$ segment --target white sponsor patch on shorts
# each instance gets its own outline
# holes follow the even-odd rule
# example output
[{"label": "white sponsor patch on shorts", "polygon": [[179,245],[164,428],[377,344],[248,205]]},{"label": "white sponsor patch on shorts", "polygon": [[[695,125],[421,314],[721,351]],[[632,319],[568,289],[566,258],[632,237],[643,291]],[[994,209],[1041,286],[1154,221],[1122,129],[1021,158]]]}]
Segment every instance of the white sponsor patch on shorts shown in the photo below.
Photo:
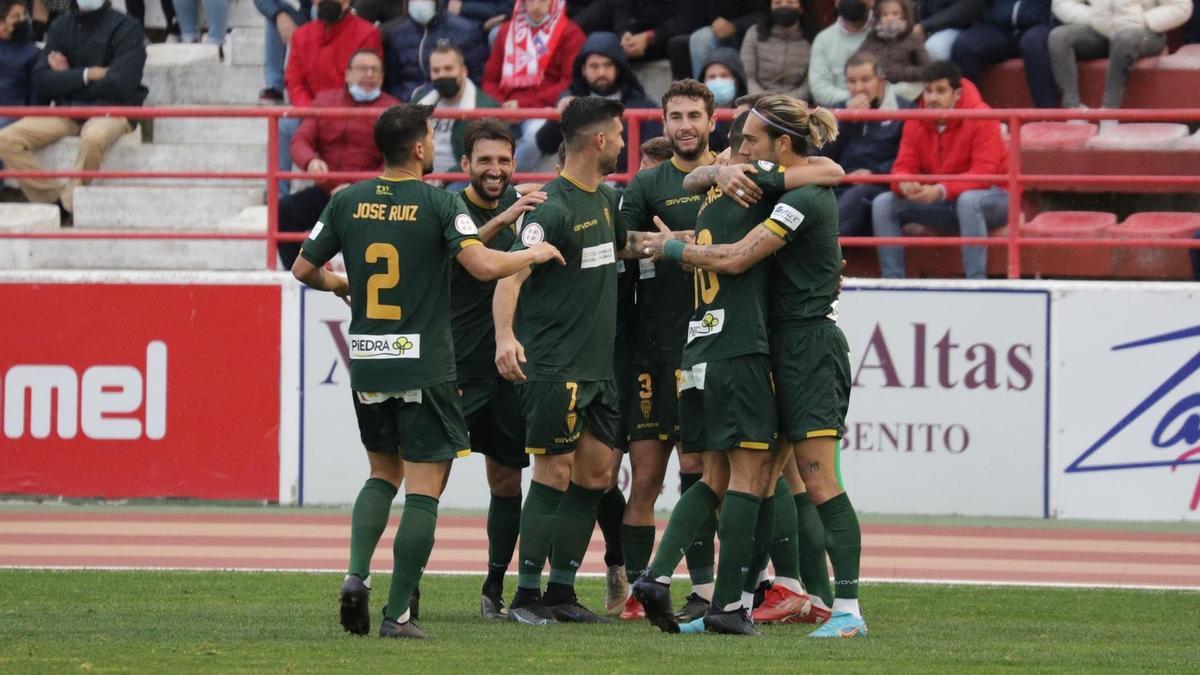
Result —
[{"label": "white sponsor patch on shorts", "polygon": [[544,239],[544,230],[538,223],[530,223],[523,228],[521,232],[521,240],[525,246],[530,247],[542,242]]},{"label": "white sponsor patch on shorts", "polygon": [[707,363],[699,363],[689,368],[681,369],[680,390],[692,389],[704,391]]},{"label": "white sponsor patch on shorts", "polygon": [[310,234],[309,239],[315,240],[324,227],[324,223],[320,221],[317,221],[314,226]]},{"label": "white sponsor patch on shorts", "polygon": [[717,309],[706,312],[700,320],[690,321],[688,327],[687,343],[697,338],[714,335],[721,332],[723,329],[725,313],[724,309]]},{"label": "white sponsor patch on shorts", "polygon": [[651,279],[656,277],[656,266],[652,259],[646,258],[638,260],[639,268],[639,279]]},{"label": "white sponsor patch on shorts", "polygon": [[455,230],[462,235],[474,235],[478,234],[478,228],[470,217],[466,214],[459,214],[455,217],[454,224]]},{"label": "white sponsor patch on shorts", "polygon": [[581,269],[588,269],[614,263],[616,262],[614,247],[612,242],[611,242],[583,248],[581,252]]},{"label": "white sponsor patch on shorts", "polygon": [[377,359],[420,358],[420,334],[360,335],[351,334],[349,338],[350,342],[350,359]]},{"label": "white sponsor patch on shorts", "polygon": [[800,226],[805,217],[800,211],[786,204],[780,203],[774,207],[769,219],[774,220],[793,232]]},{"label": "white sponsor patch on shorts", "polygon": [[358,401],[363,404],[378,404],[390,399],[398,399],[406,403],[412,403],[421,404],[423,400],[422,392],[419,388],[415,390],[411,390],[391,392],[355,392]]}]

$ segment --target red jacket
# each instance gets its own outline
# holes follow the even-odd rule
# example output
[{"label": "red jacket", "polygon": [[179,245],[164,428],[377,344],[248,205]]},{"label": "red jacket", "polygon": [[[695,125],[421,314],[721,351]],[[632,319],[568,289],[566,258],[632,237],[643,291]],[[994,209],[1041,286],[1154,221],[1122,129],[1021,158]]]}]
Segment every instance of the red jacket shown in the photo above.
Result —
[{"label": "red jacket", "polygon": [[[294,163],[304,170],[313,159],[319,158],[326,162],[330,171],[378,171],[382,165],[382,158],[374,140],[374,126],[376,118],[370,117],[354,118],[305,118],[291,141],[290,150]],[[349,108],[358,107],[385,109],[401,102],[386,93],[370,103],[356,103],[344,87],[322,91],[312,100],[311,107]],[[317,181],[316,186],[328,193],[339,184],[347,181]]]},{"label": "red jacket", "polygon": [[522,108],[555,107],[560,95],[571,83],[573,75],[573,64],[585,40],[585,35],[579,26],[564,15],[562,19],[565,23],[555,54],[551,58],[541,85],[514,90],[505,89],[501,85],[504,47],[511,24],[511,19],[502,24],[486,65],[481,86],[484,91],[501,103],[510,100],[517,100]]},{"label": "red jacket", "polygon": [[[1000,123],[996,120],[951,120],[939,134],[936,122],[931,120],[907,120],[904,125],[897,156],[890,172],[900,174],[995,174],[1006,173],[1008,166],[1007,148],[1000,133]],[[963,94],[954,109],[988,109],[974,84],[963,78],[962,85]],[[993,182],[968,181],[944,183],[947,200],[955,200],[963,191],[985,189],[998,184]],[[898,193],[898,183],[893,183],[891,189]],[[923,97],[917,107],[925,108]]]},{"label": "red jacket", "polygon": [[292,37],[285,74],[286,89],[293,106],[310,106],[317,93],[329,89],[335,89],[344,86],[346,68],[350,57],[359,49],[370,49],[383,57],[381,37],[375,26],[350,12],[330,26],[319,20],[310,21],[297,28]]}]

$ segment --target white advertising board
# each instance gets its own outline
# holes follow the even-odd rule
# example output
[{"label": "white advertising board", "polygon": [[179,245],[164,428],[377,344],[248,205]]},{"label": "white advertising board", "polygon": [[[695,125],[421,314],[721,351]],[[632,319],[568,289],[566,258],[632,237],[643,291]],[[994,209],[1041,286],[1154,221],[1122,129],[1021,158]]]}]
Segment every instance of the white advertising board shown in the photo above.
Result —
[{"label": "white advertising board", "polygon": [[869,512],[1043,517],[1046,507],[1045,467],[1047,451],[1047,363],[1050,302],[1048,291],[1022,286],[1009,288],[938,285],[924,286],[879,284],[847,287],[840,303],[839,322],[849,341],[853,385],[841,460],[843,479],[857,509]]},{"label": "white advertising board", "polygon": [[1054,319],[1056,336],[1054,461],[1051,468],[1053,516],[1126,520],[1200,520],[1200,354],[1200,288],[1195,284],[1112,284],[1090,289],[1068,289],[1056,294]]}]

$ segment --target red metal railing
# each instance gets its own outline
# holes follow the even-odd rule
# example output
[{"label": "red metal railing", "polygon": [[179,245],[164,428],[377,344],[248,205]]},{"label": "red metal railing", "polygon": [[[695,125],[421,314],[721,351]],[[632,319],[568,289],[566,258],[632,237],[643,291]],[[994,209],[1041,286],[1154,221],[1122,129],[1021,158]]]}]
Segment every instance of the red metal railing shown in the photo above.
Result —
[{"label": "red metal railing", "polygon": [[[1189,239],[1160,239],[1138,238],[1110,239],[1039,238],[1026,242],[1020,232],[1020,206],[1025,186],[1120,186],[1124,188],[1171,186],[1200,191],[1200,176],[1158,175],[1025,175],[1021,168],[1020,135],[1022,124],[1033,121],[1116,120],[1127,122],[1200,122],[1200,109],[1112,110],[981,110],[836,110],[841,121],[910,120],[993,119],[1008,123],[1009,168],[1005,174],[908,175],[904,174],[846,176],[846,183],[886,183],[902,181],[939,182],[983,181],[1006,185],[1009,200],[1007,237],[841,237],[843,246],[898,245],[916,247],[954,247],[963,245],[1006,246],[1008,278],[1019,278],[1022,246],[1113,248],[1119,247],[1198,248],[1200,242]],[[174,118],[255,118],[267,120],[266,171],[84,171],[62,170],[22,171],[0,169],[0,178],[161,179],[192,180],[265,180],[268,221],[266,233],[177,232],[102,232],[68,229],[39,232],[0,232],[0,239],[160,239],[263,240],[268,270],[275,267],[277,242],[304,240],[305,234],[278,231],[278,180],[283,179],[311,179],[313,174],[278,169],[279,119],[284,118],[327,118],[376,117],[379,109],[286,108],[278,107],[0,107],[0,117],[125,117],[131,119]],[[490,117],[514,121],[537,118],[558,119],[556,109],[507,109],[435,110],[435,117],[462,119]],[[635,165],[641,138],[640,122],[659,120],[662,113],[656,109],[629,109],[625,113],[630,164]],[[323,180],[363,180],[376,174],[367,172],[332,172],[320,175]],[[516,174],[515,181],[546,181],[554,174]],[[466,179],[462,173],[434,173],[429,178],[449,181]],[[626,183],[633,174],[628,171],[610,176],[615,182]],[[732,111],[719,110],[717,119],[728,120]]]}]

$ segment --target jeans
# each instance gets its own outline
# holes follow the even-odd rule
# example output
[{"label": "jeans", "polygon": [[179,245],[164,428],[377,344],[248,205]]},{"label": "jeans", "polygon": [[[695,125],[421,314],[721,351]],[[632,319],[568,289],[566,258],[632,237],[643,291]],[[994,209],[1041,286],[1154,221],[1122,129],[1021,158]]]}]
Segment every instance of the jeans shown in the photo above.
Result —
[{"label": "jeans", "polygon": [[963,76],[977,85],[981,83],[982,71],[985,66],[1019,56],[1024,62],[1027,83],[1035,106],[1039,108],[1057,108],[1058,98],[1047,42],[1051,27],[1047,24],[1034,25],[1020,33],[981,23],[965,30],[954,43],[951,53],[952,60],[961,67]]},{"label": "jeans", "polygon": [[[291,171],[293,167],[290,151],[290,144],[302,120],[298,118],[279,118],[278,123],[279,136],[278,161],[278,167],[280,171]],[[291,186],[289,179],[280,179],[279,184],[279,195],[289,194]]]},{"label": "jeans", "polygon": [[520,136],[517,141],[514,156],[516,172],[529,172],[534,170],[542,160],[543,155],[536,142],[537,131],[547,122],[543,119],[531,119],[520,122]]},{"label": "jeans", "polygon": [[851,184],[837,187],[835,191],[837,198],[839,221],[838,228],[840,236],[869,236],[871,232],[871,202],[880,194],[887,190],[887,186],[880,184]]},{"label": "jeans", "polygon": [[1054,79],[1062,93],[1062,107],[1067,108],[1077,108],[1082,104],[1079,92],[1077,58],[1090,59],[1108,57],[1109,61],[1102,104],[1103,108],[1119,108],[1122,104],[1129,75],[1138,58],[1160,54],[1166,45],[1164,35],[1141,28],[1129,28],[1116,31],[1111,41],[1102,34],[1087,26],[1079,23],[1055,27],[1049,34],[1049,51]]},{"label": "jeans", "polygon": [[[283,40],[274,20],[268,18],[265,22],[264,57],[264,71],[265,87],[285,92],[284,74],[286,61],[287,45]],[[299,26],[308,20],[307,15],[285,6],[284,10]]]},{"label": "jeans", "polygon": [[941,30],[928,37],[925,42],[926,51],[932,61],[946,60],[950,60],[952,48],[957,38],[962,31],[959,29],[950,28]]},{"label": "jeans", "polygon": [[[278,224],[280,232],[306,232],[312,229],[330,200],[330,195],[316,187],[310,187],[293,194],[280,197],[278,209]],[[300,251],[301,242],[279,242],[278,249],[280,257],[285,269],[290,269]]]},{"label": "jeans", "polygon": [[[958,229],[960,235],[966,237],[985,237],[990,230],[1005,224],[1007,220],[1008,195],[1005,190],[995,187],[989,189],[965,191],[954,202],[944,201],[926,205],[904,199],[892,191],[882,193],[872,201],[872,226],[876,237],[902,237],[901,224],[912,222],[943,230]],[[877,249],[883,278],[904,278],[906,274],[904,247],[884,246]],[[964,272],[967,279],[986,279],[987,246],[962,246]]]},{"label": "jeans", "polygon": [[[200,36],[198,5],[199,0],[174,0],[175,11],[180,25],[181,37],[182,42],[189,43],[199,42]],[[203,0],[208,26],[208,43],[220,45],[224,44],[228,15],[228,0]]]},{"label": "jeans", "polygon": [[[1196,281],[1200,281],[1200,249],[1194,248],[1189,251],[1194,278]],[[1194,236],[1195,239],[1200,240],[1200,230]]]},{"label": "jeans", "polygon": [[737,33],[723,40],[717,38],[710,26],[704,26],[691,33],[688,39],[688,47],[692,72],[691,77],[700,80],[700,69],[711,52],[719,46],[727,46],[737,49]]}]

